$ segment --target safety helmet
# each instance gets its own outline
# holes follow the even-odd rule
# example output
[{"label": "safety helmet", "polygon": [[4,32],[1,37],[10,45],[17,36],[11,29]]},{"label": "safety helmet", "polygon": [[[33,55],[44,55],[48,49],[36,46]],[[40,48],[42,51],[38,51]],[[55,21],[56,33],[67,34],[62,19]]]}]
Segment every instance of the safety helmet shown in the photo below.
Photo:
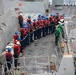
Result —
[{"label": "safety helmet", "polygon": [[28,22],[25,23],[26,25],[30,23]]},{"label": "safety helmet", "polygon": [[31,22],[28,24],[32,24],[32,22]]},{"label": "safety helmet", "polygon": [[31,18],[31,16],[28,16],[28,18]]},{"label": "safety helmet", "polygon": [[20,42],[15,43],[18,45],[20,45]]},{"label": "safety helmet", "polygon": [[19,42],[21,39],[19,36],[18,38]]},{"label": "safety helmet", "polygon": [[15,32],[15,34],[18,34],[18,32]]},{"label": "safety helmet", "polygon": [[56,14],[59,14],[57,11]]},{"label": "safety helmet", "polygon": [[24,25],[23,28],[28,28],[27,25]]},{"label": "safety helmet", "polygon": [[44,15],[41,16],[44,17]]},{"label": "safety helmet", "polygon": [[58,23],[61,24],[60,20]]},{"label": "safety helmet", "polygon": [[33,21],[36,21],[36,19],[33,19]]},{"label": "safety helmet", "polygon": [[57,15],[53,14],[53,18],[54,17]]},{"label": "safety helmet", "polygon": [[36,20],[40,20],[40,18],[39,18]]},{"label": "safety helmet", "polygon": [[19,14],[23,16],[23,14],[21,13]]},{"label": "safety helmet", "polygon": [[53,16],[51,13],[50,16]]},{"label": "safety helmet", "polygon": [[46,19],[48,19],[48,17],[46,15]]},{"label": "safety helmet", "polygon": [[11,50],[11,48],[8,48],[8,52],[12,51]]},{"label": "safety helmet", "polygon": [[39,19],[42,20],[42,18]]},{"label": "safety helmet", "polygon": [[42,15],[40,14],[39,14],[38,17]]},{"label": "safety helmet", "polygon": [[46,18],[43,18],[43,20],[46,20]]}]

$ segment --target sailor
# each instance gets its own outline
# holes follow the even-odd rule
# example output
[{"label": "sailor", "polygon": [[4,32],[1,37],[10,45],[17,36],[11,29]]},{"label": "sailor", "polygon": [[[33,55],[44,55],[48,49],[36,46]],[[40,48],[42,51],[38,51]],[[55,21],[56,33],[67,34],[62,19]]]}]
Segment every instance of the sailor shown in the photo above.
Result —
[{"label": "sailor", "polygon": [[23,26],[23,16],[22,15],[24,14],[20,13],[19,12],[18,21],[19,19],[20,28],[24,27]]},{"label": "sailor", "polygon": [[51,23],[52,29],[51,28],[51,33],[54,33],[55,32],[55,28],[56,24],[55,25],[56,21],[55,15],[53,15]]},{"label": "sailor", "polygon": [[45,19],[44,17],[41,21],[42,29],[42,34],[43,32],[42,36],[45,37]]},{"label": "sailor", "polygon": [[30,45],[30,23],[28,23],[27,26],[26,31],[27,35],[26,39],[27,41],[27,45]]},{"label": "sailor", "polygon": [[38,28],[37,26],[38,30],[38,38],[41,38],[42,29],[41,24],[42,17],[41,14],[39,14],[37,20],[37,24]]},{"label": "sailor", "polygon": [[14,41],[14,45],[15,44],[18,42],[20,42],[21,38],[19,36],[18,39]]},{"label": "sailor", "polygon": [[19,42],[20,50],[21,54],[22,52],[22,47],[21,42],[21,38],[19,37],[17,42],[15,43]]},{"label": "sailor", "polygon": [[25,31],[23,33],[24,38],[23,43],[23,47],[26,47],[27,43],[28,39],[27,41],[27,35],[28,37],[27,32],[27,25],[23,26],[25,29]]},{"label": "sailor", "polygon": [[48,35],[49,28],[50,24],[50,20],[49,22],[48,17],[46,17],[46,35]]},{"label": "sailor", "polygon": [[64,38],[64,32],[63,27],[60,21],[59,24],[58,28],[60,28],[60,31],[63,38]]},{"label": "sailor", "polygon": [[33,39],[33,33],[34,27],[32,21],[30,24],[30,41],[31,43],[34,42]]},{"label": "sailor", "polygon": [[24,47],[24,42],[26,41],[23,40],[25,36],[24,37],[25,27],[24,25],[21,29],[20,27],[20,32],[21,42],[20,40],[21,46],[21,52]]},{"label": "sailor", "polygon": [[24,31],[25,31],[25,28],[23,27],[21,28],[20,29],[20,33],[21,37],[20,35],[22,41],[23,37],[24,39],[23,35]]},{"label": "sailor", "polygon": [[39,26],[40,32],[39,30],[40,34],[39,33],[41,39],[42,35],[42,29],[41,20],[42,20],[41,18],[39,22]]},{"label": "sailor", "polygon": [[13,47],[14,51],[14,63],[15,65],[13,66],[17,67],[18,58],[20,53],[20,43],[18,41],[16,44],[15,43]]},{"label": "sailor", "polygon": [[27,20],[25,20],[29,23],[31,23],[31,16],[28,16]]},{"label": "sailor", "polygon": [[8,48],[8,52],[6,52],[6,58],[8,70],[12,69],[11,68],[12,61],[13,55],[11,53],[11,48]]},{"label": "sailor", "polygon": [[34,40],[38,39],[37,38],[37,24],[36,19],[33,19],[33,23],[34,31]]},{"label": "sailor", "polygon": [[48,18],[49,17],[45,16],[45,33],[47,36],[48,32],[48,27],[47,22]]},{"label": "sailor", "polygon": [[64,19],[65,14],[62,14],[60,17],[60,19]]},{"label": "sailor", "polygon": [[60,16],[58,12],[56,12],[56,23],[57,25],[60,20]]},{"label": "sailor", "polygon": [[39,14],[37,19],[41,19],[41,14]]},{"label": "sailor", "polygon": [[40,26],[40,18],[38,18],[37,22],[36,20],[37,26],[37,39],[40,39],[41,35]]},{"label": "sailor", "polygon": [[61,29],[59,28],[58,27],[55,31],[55,43],[58,47],[59,36],[60,38]]},{"label": "sailor", "polygon": [[19,36],[18,39],[14,41],[14,43],[15,45],[18,41],[20,44],[20,51],[22,54],[22,48],[21,43],[22,45],[21,38]]},{"label": "sailor", "polygon": [[15,42],[18,38],[19,37],[18,32],[15,32],[14,37],[14,44]]},{"label": "sailor", "polygon": [[64,20],[65,14],[62,14],[60,17],[60,22],[63,23],[64,23]]},{"label": "sailor", "polygon": [[50,14],[49,21],[50,22],[49,29],[49,35],[52,31],[52,24],[51,26],[53,16],[54,15]]}]

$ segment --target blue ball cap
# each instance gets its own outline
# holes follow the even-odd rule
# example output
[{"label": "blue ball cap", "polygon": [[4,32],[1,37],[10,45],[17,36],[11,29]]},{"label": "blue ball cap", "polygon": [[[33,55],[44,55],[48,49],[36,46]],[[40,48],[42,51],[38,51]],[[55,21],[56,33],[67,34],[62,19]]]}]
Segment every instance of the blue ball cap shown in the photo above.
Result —
[{"label": "blue ball cap", "polygon": [[40,18],[39,18],[36,20],[40,20]]},{"label": "blue ball cap", "polygon": [[57,16],[55,15],[54,13],[53,17]]},{"label": "blue ball cap", "polygon": [[28,22],[25,23],[26,25],[30,23]]},{"label": "blue ball cap", "polygon": [[36,19],[33,19],[33,21],[36,21]]},{"label": "blue ball cap", "polygon": [[26,25],[24,25],[23,28],[28,28],[28,26]]},{"label": "blue ball cap", "polygon": [[46,16],[43,17],[46,18]]},{"label": "blue ball cap", "polygon": [[48,19],[48,17],[46,15],[46,19]]},{"label": "blue ball cap", "polygon": [[18,32],[15,32],[15,34],[18,34]]},{"label": "blue ball cap", "polygon": [[21,39],[19,36],[18,40],[20,41]]},{"label": "blue ball cap", "polygon": [[39,14],[38,17],[42,15],[40,14]]},{"label": "blue ball cap", "polygon": [[56,14],[59,14],[57,11]]},{"label": "blue ball cap", "polygon": [[44,15],[41,16],[44,17]]},{"label": "blue ball cap", "polygon": [[8,48],[8,52],[12,51],[11,50],[11,48]]},{"label": "blue ball cap", "polygon": [[28,18],[31,18],[31,16],[28,16]]},{"label": "blue ball cap", "polygon": [[39,19],[42,20],[42,18]]},{"label": "blue ball cap", "polygon": [[50,16],[53,16],[53,14],[50,14]]},{"label": "blue ball cap", "polygon": [[46,18],[43,18],[44,21]]},{"label": "blue ball cap", "polygon": [[32,22],[29,23],[32,24]]}]

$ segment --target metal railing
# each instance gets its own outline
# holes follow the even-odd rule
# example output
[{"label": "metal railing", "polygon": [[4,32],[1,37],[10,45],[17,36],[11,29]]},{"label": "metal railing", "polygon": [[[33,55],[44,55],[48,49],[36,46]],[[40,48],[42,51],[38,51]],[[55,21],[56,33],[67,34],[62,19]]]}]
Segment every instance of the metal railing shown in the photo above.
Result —
[{"label": "metal railing", "polygon": [[50,62],[53,62],[55,65],[56,67],[58,64],[57,57],[56,56],[52,56],[46,55],[48,56],[36,56],[30,57],[32,56],[28,57],[21,57],[17,58],[18,62],[19,63],[21,64],[16,67],[13,65],[15,65],[14,60],[15,60],[13,57],[13,61],[11,65],[12,66],[10,71],[9,69],[8,71],[7,63],[6,61],[6,66],[7,70],[5,73],[4,69],[5,69],[4,65],[2,68],[2,75],[6,75],[4,74],[7,73],[9,75],[20,75],[22,72],[24,75],[28,74],[26,75],[35,74],[49,74],[47,75],[55,73],[56,71],[55,69],[54,72],[51,70],[50,69]]},{"label": "metal railing", "polygon": [[[49,68],[50,62],[50,57],[48,56],[35,56],[33,57],[22,57],[18,58],[18,63],[20,63],[20,65],[16,68],[20,68],[18,69],[22,70],[27,74],[38,74],[45,73],[45,71],[48,72],[50,72],[50,66]],[[14,59],[13,62],[13,67],[15,70],[14,63]],[[55,64],[57,63],[56,61]],[[15,71],[15,73],[16,73],[16,72]]]}]

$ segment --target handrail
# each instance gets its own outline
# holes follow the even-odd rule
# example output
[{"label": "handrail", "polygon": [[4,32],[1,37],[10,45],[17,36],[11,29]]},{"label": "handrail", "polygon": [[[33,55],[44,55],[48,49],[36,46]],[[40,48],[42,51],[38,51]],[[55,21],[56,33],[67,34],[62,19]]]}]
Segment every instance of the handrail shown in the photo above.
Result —
[{"label": "handrail", "polygon": [[[29,60],[28,57],[20,57],[20,59],[23,59],[21,60],[23,64],[18,66],[17,68],[19,69],[28,68],[35,68],[37,72],[37,68],[43,69],[47,69],[47,67],[50,73],[50,66],[49,68],[50,64],[50,58],[52,58],[52,57],[48,55],[48,57],[47,55],[48,60],[45,60],[48,62],[41,61],[43,62],[38,62],[37,58],[38,59],[40,57],[41,60],[42,55],[41,57],[39,56],[37,57],[34,56],[35,61],[34,59],[34,61],[35,65],[34,65],[31,63],[30,62],[31,65],[28,64],[27,66],[27,62],[26,64],[27,61],[26,58]],[[13,61],[14,62],[14,59],[17,59],[19,60],[19,58],[15,58],[14,57]],[[13,70],[14,68],[15,70],[14,64],[13,62]],[[44,59],[46,56],[44,57],[43,55]],[[41,65],[43,66],[38,66]],[[32,58],[31,56],[30,58]],[[55,62],[55,64],[56,64],[56,63]],[[25,72],[25,69],[24,70]]]},{"label": "handrail", "polygon": [[65,26],[66,38],[66,43],[67,49],[67,53],[70,54],[70,48],[68,35],[68,28],[67,27],[68,21],[65,21],[65,25],[63,26]]},{"label": "handrail", "polygon": [[2,75],[5,75],[4,69],[4,65],[2,65]]}]

